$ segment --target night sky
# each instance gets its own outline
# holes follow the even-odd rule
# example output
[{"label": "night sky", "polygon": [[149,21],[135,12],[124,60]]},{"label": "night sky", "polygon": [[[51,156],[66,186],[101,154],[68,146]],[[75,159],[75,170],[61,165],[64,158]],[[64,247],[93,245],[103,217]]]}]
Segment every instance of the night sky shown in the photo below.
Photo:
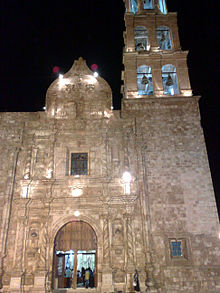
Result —
[{"label": "night sky", "polygon": [[[52,0],[41,1],[31,0],[1,0],[1,46],[0,51],[1,55],[0,94],[0,111],[41,111],[45,103],[46,90],[57,75],[53,73],[53,67],[58,65],[61,74],[67,72],[72,65],[74,60],[82,56],[90,67],[94,63],[98,65],[98,71],[101,76],[108,81],[113,91],[113,101],[115,109],[120,109],[120,82],[122,66],[123,35],[124,25],[124,5],[122,0]],[[219,49],[220,29],[217,21],[220,11],[217,0],[167,0],[169,11],[177,11],[181,44],[183,50],[189,50],[188,63],[191,83],[194,94],[202,96],[200,100],[201,122],[204,131],[215,192],[220,212],[220,98]]]}]

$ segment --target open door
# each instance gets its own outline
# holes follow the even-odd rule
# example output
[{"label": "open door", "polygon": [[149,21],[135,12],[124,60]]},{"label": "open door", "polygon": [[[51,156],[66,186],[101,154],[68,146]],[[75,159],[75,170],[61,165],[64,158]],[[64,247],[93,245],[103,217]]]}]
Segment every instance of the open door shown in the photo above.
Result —
[{"label": "open door", "polygon": [[66,288],[92,288],[97,286],[97,266],[96,268],[97,260],[97,239],[96,235],[94,231],[90,225],[82,221],[77,221],[68,223],[59,230],[55,239],[54,250],[53,277],[53,289]]}]

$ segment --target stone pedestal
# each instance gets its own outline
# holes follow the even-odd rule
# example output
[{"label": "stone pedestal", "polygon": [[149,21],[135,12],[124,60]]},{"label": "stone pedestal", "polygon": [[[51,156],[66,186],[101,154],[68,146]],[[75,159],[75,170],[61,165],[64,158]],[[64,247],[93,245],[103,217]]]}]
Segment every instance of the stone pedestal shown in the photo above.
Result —
[{"label": "stone pedestal", "polygon": [[22,273],[20,272],[14,272],[11,276],[9,288],[10,290],[10,292],[20,292],[22,284]]},{"label": "stone pedestal", "polygon": [[11,277],[10,286],[10,291],[13,292],[18,292],[18,289],[20,292],[21,282],[21,277]]},{"label": "stone pedestal", "polygon": [[34,278],[34,286],[32,290],[32,292],[44,293],[45,292],[46,284],[46,272],[39,272],[41,273],[37,273]]},{"label": "stone pedestal", "polygon": [[104,271],[103,269],[102,276],[102,289],[101,287],[102,292],[114,292],[113,281],[112,274],[112,270],[110,269],[105,269]]}]

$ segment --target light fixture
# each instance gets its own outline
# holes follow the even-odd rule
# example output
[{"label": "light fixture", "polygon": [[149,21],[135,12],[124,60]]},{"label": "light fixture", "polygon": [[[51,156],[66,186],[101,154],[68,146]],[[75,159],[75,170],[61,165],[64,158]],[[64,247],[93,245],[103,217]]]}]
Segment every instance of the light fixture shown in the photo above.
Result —
[{"label": "light fixture", "polygon": [[146,75],[144,74],[143,78],[142,79],[141,84],[146,85],[150,82],[149,81]]},{"label": "light fixture", "polygon": [[168,87],[173,85],[173,83],[174,85],[173,80],[171,76],[169,72],[169,74],[166,82],[166,86],[168,86]]},{"label": "light fixture", "polygon": [[123,174],[122,178],[124,183],[131,183],[132,179],[131,174],[127,171],[126,170]]},{"label": "light fixture", "polygon": [[59,74],[59,79],[63,79],[63,74]]},{"label": "light fixture", "polygon": [[77,217],[81,214],[80,213],[79,211],[75,211],[74,214],[75,217]]},{"label": "light fixture", "polygon": [[82,195],[82,189],[78,188],[72,189],[72,193],[71,191],[73,197],[78,197]]},{"label": "light fixture", "polygon": [[28,198],[28,186],[23,186],[22,188],[22,192],[21,197],[24,198]]},{"label": "light fixture", "polygon": [[44,105],[43,110],[46,110],[46,107]]},{"label": "light fixture", "polygon": [[29,179],[30,176],[29,173],[24,175],[24,179]]},{"label": "light fixture", "polygon": [[52,177],[53,170],[51,168],[47,170],[47,174],[46,177],[47,179],[51,179]]},{"label": "light fixture", "polygon": [[127,171],[126,171],[123,173],[122,180],[124,184],[124,194],[129,195],[131,193],[131,189],[130,187],[132,179],[131,174]]},{"label": "light fixture", "polygon": [[98,72],[94,72],[93,75],[96,79],[99,75]]}]

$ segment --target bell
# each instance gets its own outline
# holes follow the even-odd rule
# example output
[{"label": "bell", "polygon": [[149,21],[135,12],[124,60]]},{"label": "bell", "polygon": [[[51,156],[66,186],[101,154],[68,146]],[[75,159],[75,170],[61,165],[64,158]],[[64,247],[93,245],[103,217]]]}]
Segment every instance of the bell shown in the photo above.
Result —
[{"label": "bell", "polygon": [[166,82],[166,86],[170,87],[170,86],[174,85],[173,80],[170,74],[169,74]]},{"label": "bell", "polygon": [[142,79],[141,84],[146,85],[150,82],[149,81],[147,77],[146,76],[145,74]]},{"label": "bell", "polygon": [[139,50],[145,50],[145,47],[143,43],[138,43],[136,47],[138,51]]}]

